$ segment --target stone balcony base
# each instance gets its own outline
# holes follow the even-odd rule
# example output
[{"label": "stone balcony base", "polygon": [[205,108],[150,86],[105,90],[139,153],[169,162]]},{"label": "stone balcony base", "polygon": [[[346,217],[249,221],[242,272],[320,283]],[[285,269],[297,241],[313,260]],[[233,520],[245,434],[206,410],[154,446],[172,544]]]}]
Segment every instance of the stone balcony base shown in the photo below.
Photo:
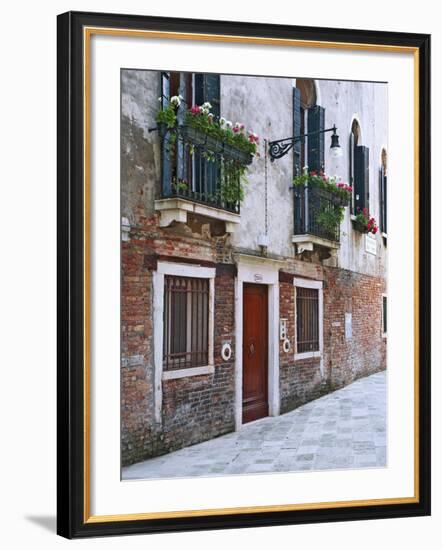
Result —
[{"label": "stone balcony base", "polygon": [[210,206],[177,197],[160,199],[155,201],[155,210],[160,212],[160,227],[168,227],[171,223],[176,222],[187,223],[187,217],[189,213],[201,216],[206,218],[225,222],[226,233],[233,233],[240,222],[240,215]]},{"label": "stone balcony base", "polygon": [[301,235],[293,235],[292,241],[295,245],[296,249],[296,254],[301,254],[304,252],[312,252],[318,248],[327,249],[329,253],[329,256],[335,256],[340,246],[340,243],[310,234],[303,234]]}]

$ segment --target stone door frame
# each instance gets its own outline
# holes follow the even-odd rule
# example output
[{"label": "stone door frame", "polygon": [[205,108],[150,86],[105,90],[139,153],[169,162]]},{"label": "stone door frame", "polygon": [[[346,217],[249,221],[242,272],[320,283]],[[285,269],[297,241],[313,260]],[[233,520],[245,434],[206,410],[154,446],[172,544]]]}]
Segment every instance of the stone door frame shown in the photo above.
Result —
[{"label": "stone door frame", "polygon": [[242,417],[242,393],[243,371],[242,359],[243,337],[243,283],[263,284],[268,286],[268,396],[269,416],[276,416],[280,414],[279,362],[279,270],[285,262],[246,254],[237,254],[235,258],[237,265],[237,276],[235,280],[235,403],[235,430],[239,430],[243,426]]}]

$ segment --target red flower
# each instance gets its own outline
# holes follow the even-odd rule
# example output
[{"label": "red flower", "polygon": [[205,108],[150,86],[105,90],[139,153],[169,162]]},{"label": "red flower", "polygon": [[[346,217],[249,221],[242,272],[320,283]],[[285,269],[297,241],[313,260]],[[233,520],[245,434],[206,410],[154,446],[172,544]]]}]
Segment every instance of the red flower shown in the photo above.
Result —
[{"label": "red flower", "polygon": [[314,170],[310,172],[310,176],[317,176],[317,171]]},{"label": "red flower", "polygon": [[192,106],[192,107],[190,111],[193,114],[199,114],[201,112],[201,108],[199,106],[196,105]]}]

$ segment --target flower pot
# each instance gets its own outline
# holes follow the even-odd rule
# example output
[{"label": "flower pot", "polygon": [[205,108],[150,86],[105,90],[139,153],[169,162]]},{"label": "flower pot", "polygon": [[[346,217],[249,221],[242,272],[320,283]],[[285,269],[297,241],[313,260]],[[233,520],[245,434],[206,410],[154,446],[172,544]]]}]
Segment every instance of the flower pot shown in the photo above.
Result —
[{"label": "flower pot", "polygon": [[359,232],[365,234],[369,232],[367,226],[359,221],[360,220],[352,220],[353,228]]}]

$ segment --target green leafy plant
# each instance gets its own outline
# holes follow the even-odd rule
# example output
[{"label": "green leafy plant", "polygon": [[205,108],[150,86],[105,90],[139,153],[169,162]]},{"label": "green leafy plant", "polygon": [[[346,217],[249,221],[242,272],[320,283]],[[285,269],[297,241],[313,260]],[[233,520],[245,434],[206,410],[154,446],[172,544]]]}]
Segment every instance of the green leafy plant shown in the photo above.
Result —
[{"label": "green leafy plant", "polygon": [[293,186],[305,186],[314,187],[326,190],[336,197],[340,198],[344,206],[348,205],[352,196],[353,188],[349,185],[343,182],[338,181],[338,176],[330,177],[323,172],[309,171],[307,167],[305,167],[302,174],[295,177],[293,181]]},{"label": "green leafy plant", "polygon": [[320,189],[326,191],[330,196],[331,201],[319,201],[319,205],[315,213],[315,222],[324,229],[327,233],[334,234],[336,230],[344,219],[344,212],[350,201],[352,196],[352,187],[345,183],[338,181],[338,177],[329,177],[323,172],[309,171],[306,166],[302,173],[294,178],[293,183],[294,187],[302,187],[312,189]]},{"label": "green leafy plant", "polygon": [[362,209],[358,208],[357,213],[354,220],[357,229],[361,230],[361,232],[368,233],[376,234],[378,231],[378,227],[376,223],[375,218],[371,216],[367,208]]},{"label": "green leafy plant", "polygon": [[[195,105],[184,112],[184,126],[197,129],[204,134],[245,153],[251,157],[259,157],[259,136],[251,131],[246,131],[244,124],[238,122],[234,125],[222,117],[218,119],[211,113],[212,106],[207,102],[200,106]],[[234,204],[243,200],[247,183],[247,166],[250,162],[243,162],[240,154],[238,159],[228,158],[228,156],[223,156],[221,180],[216,199],[227,203]],[[173,96],[167,106],[160,109],[156,118],[157,124],[165,124],[169,131],[167,139],[172,151],[176,142],[178,125],[178,110],[182,103],[182,96]],[[209,162],[215,162],[217,158],[216,152],[211,150],[209,145],[205,144],[205,148],[202,156]],[[188,148],[190,154],[194,155],[194,145],[189,143]]]}]

